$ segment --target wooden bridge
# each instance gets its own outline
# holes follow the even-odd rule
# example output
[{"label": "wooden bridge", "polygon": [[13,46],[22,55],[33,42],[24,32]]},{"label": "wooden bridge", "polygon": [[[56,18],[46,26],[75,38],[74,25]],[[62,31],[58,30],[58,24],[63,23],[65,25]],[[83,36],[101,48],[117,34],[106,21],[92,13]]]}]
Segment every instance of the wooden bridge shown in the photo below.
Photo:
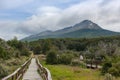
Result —
[{"label": "wooden bridge", "polygon": [[24,63],[21,67],[16,70],[16,71],[2,79],[3,80],[52,80],[51,75],[48,69],[43,67],[40,63],[38,59],[36,58],[30,58],[29,60]]}]

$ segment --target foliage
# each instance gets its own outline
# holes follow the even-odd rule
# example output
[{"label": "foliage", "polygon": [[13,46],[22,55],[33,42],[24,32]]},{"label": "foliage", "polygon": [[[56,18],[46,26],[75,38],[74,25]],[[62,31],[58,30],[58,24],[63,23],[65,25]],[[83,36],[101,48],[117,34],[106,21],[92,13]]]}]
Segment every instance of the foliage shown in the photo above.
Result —
[{"label": "foliage", "polygon": [[120,77],[120,62],[118,60],[118,62],[113,64],[113,66],[107,71],[114,76],[118,77],[119,75]]},{"label": "foliage", "polygon": [[[120,69],[118,68],[119,66],[118,62],[120,61],[120,37],[118,36],[113,36],[111,37],[107,37],[91,38],[79,38],[81,39],[75,38],[69,38],[51,39],[53,38],[49,39],[41,39],[37,41],[34,41],[30,42],[30,46],[31,50],[32,50],[36,53],[40,54],[43,53],[41,54],[46,54],[51,50],[53,49],[53,46],[56,50],[57,56],[56,61],[58,61],[54,63],[65,64],[70,64],[71,62],[71,56],[68,55],[73,55],[73,58],[78,58],[81,53],[83,55],[85,59],[84,61],[88,62],[92,65],[93,64],[97,64],[101,66],[103,66],[101,71],[103,75],[104,74],[109,73],[113,76],[117,76],[116,77],[120,76],[119,73]],[[65,52],[67,51],[72,51],[69,53]]]},{"label": "foliage", "polygon": [[7,70],[4,66],[0,64],[0,78],[5,76],[8,75],[8,71]]},{"label": "foliage", "polygon": [[35,46],[33,50],[34,53],[36,54],[40,54],[42,49],[41,50],[41,46],[39,44]]},{"label": "foliage", "polygon": [[113,57],[112,57],[106,60],[103,64],[102,73],[105,73],[103,74],[108,73],[109,73],[113,76],[118,77],[120,76],[120,69],[119,65],[120,67],[120,62],[119,61],[120,57],[119,56],[115,56]]},{"label": "foliage", "polygon": [[113,67],[112,66],[111,62],[105,62],[102,68],[102,73],[104,74],[108,72],[109,68]]},{"label": "foliage", "polygon": [[[7,42],[10,46],[14,48],[14,50],[17,50],[17,53],[22,56],[29,56],[30,55],[29,51],[28,44],[25,42],[18,41],[16,37],[14,39],[10,40]],[[18,55],[17,54],[17,56],[18,56]]]},{"label": "foliage", "polygon": [[50,49],[51,45],[50,40],[46,39],[48,40],[45,40],[44,44],[41,46],[43,46],[42,49],[42,53],[46,54]]},{"label": "foliage", "polygon": [[14,40],[5,41],[1,39],[0,39],[0,80],[1,80],[1,78],[2,78],[8,75],[9,74],[10,74],[14,71],[27,60],[25,59],[28,58],[29,54],[30,55],[28,47],[28,43],[27,45],[26,42],[22,42],[17,40],[17,38],[12,39]]},{"label": "foliage", "polygon": [[1,46],[0,49],[0,57],[2,58],[6,58],[7,55],[5,51]]},{"label": "foliage", "polygon": [[65,53],[59,56],[59,63],[64,64],[71,64],[71,63],[73,56],[74,55],[69,54],[65,54]]},{"label": "foliage", "polygon": [[113,80],[113,78],[111,74],[107,73],[105,76],[105,79],[103,80]]},{"label": "foliage", "polygon": [[52,50],[50,51],[49,51],[46,57],[46,63],[49,64],[67,64],[65,65],[70,64],[71,64],[73,57],[73,55],[69,53],[57,54],[57,51],[56,50]]},{"label": "foliage", "polygon": [[57,57],[57,53],[55,51],[52,51],[48,52],[48,53],[46,57],[46,63],[49,64],[57,64],[58,58]]}]

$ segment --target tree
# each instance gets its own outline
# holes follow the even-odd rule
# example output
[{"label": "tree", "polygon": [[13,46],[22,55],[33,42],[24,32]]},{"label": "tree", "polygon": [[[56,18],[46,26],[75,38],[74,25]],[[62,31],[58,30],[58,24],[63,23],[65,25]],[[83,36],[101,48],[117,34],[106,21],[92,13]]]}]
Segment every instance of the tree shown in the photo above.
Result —
[{"label": "tree", "polygon": [[56,51],[49,51],[46,57],[46,63],[49,64],[57,64],[57,62],[58,60]]},{"label": "tree", "polygon": [[4,55],[4,50],[1,46],[0,49],[0,57],[2,58],[6,57]]},{"label": "tree", "polygon": [[48,39],[44,41],[42,47],[42,53],[45,54],[49,51],[52,46],[51,47],[51,43],[49,39]]},{"label": "tree", "polygon": [[36,54],[40,54],[42,49],[41,50],[41,46],[38,44],[34,47],[33,52]]},{"label": "tree", "polygon": [[103,64],[102,71],[103,75],[104,74],[108,72],[109,68],[113,67],[112,66],[112,63],[110,62],[106,62]]},{"label": "tree", "polygon": [[7,59],[8,58],[10,54],[7,54],[7,53],[4,48],[0,47],[0,58]]},{"label": "tree", "polygon": [[116,77],[119,77],[120,75],[120,62],[118,60],[118,62],[113,64],[113,65],[108,71],[109,73]]},{"label": "tree", "polygon": [[15,48],[19,47],[18,46],[19,40],[18,42],[17,37],[14,37],[14,39],[8,41],[7,43],[11,46]]}]

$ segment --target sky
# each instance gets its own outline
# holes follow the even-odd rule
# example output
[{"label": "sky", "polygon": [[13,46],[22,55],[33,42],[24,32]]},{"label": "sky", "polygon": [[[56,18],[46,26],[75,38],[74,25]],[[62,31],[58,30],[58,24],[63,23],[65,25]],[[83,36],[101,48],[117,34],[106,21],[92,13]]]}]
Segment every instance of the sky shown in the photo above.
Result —
[{"label": "sky", "polygon": [[110,30],[113,31],[120,32],[120,0],[0,0],[0,38],[7,40],[14,38],[15,36],[19,39],[21,39],[27,36],[34,34],[39,33],[46,30],[53,30],[53,31],[67,27],[71,26],[84,20],[90,20],[99,25],[104,29]]}]

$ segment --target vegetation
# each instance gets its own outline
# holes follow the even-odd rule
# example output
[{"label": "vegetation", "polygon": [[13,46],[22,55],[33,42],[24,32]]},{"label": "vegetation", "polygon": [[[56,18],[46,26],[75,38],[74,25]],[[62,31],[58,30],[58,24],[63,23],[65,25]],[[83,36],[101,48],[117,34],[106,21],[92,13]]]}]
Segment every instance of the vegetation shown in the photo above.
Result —
[{"label": "vegetation", "polygon": [[88,76],[89,78],[89,80],[103,80],[103,78],[104,77],[100,76],[100,72],[96,70],[84,69],[79,67],[71,66],[73,67],[66,65],[46,65],[46,66],[51,72],[53,80],[88,80]]},{"label": "vegetation", "polygon": [[[79,80],[79,79],[83,80],[87,80],[87,78],[85,78],[85,76],[90,75],[90,79],[93,80],[115,79],[119,80],[120,76],[120,52],[120,37],[114,36],[116,37],[108,37],[94,38],[86,39],[88,38],[78,39],[67,38],[59,39],[42,39],[37,41],[29,42],[22,42],[17,40],[17,38],[7,41],[0,39],[0,78],[1,78],[9,74],[25,61],[29,56],[30,55],[29,50],[35,51],[33,52],[36,54],[44,54],[45,56],[45,61],[44,65],[52,72],[52,76],[54,80]],[[85,65],[87,64],[90,64],[92,69],[92,65],[93,65],[97,66],[94,68],[97,68],[98,66],[102,66],[102,69],[98,70],[95,70],[87,69]],[[82,60],[80,60],[80,55],[82,55],[84,59]],[[111,77],[112,75],[112,79]]]},{"label": "vegetation", "polygon": [[47,57],[46,62],[48,64],[57,64],[58,58],[57,57],[57,53],[54,51],[50,51],[47,55],[46,59]]},{"label": "vegetation", "polygon": [[107,73],[105,76],[105,80],[113,80],[113,78],[111,74]]},{"label": "vegetation", "polygon": [[67,54],[63,53],[65,54],[60,55],[58,61],[59,59],[59,63],[62,64],[67,64],[65,65],[70,64],[71,64],[73,56],[71,54]]},{"label": "vegetation", "polygon": [[45,59],[44,61],[43,56],[39,56],[39,59],[42,65],[49,69],[51,73],[52,77],[53,80],[88,80],[88,77],[85,77],[89,75],[89,80],[103,80],[104,77],[101,75],[100,76],[100,71],[98,70],[94,70],[90,69],[82,68],[79,66],[64,65],[62,64],[53,64],[55,65],[46,64]]},{"label": "vegetation", "polygon": [[0,40],[0,79],[8,75],[9,74],[10,74],[14,71],[27,60],[30,54],[29,52],[28,45],[27,43],[23,42],[17,40],[17,38],[12,39],[14,40],[5,41],[1,39]]},{"label": "vegetation", "polygon": [[[68,65],[68,66],[72,65],[72,67],[79,66],[80,68],[80,66],[86,69],[85,64],[96,65],[96,69],[98,66],[102,66],[102,69],[97,72],[100,72],[104,76],[108,73],[114,77],[119,78],[120,76],[120,67],[119,69],[120,63],[119,64],[120,56],[120,37],[115,36],[113,37],[109,37],[93,38],[89,39],[85,38],[81,39],[74,39],[70,38],[64,39],[66,38],[60,39],[43,39],[36,41],[30,42],[30,46],[31,50],[35,48],[36,47],[35,43],[36,44],[41,46],[38,50],[40,50],[40,53],[38,54],[42,54],[47,55],[46,59],[47,65],[51,64],[53,64],[49,66],[55,65],[58,66],[62,64]],[[46,43],[50,45],[47,45],[45,46],[50,48],[45,51],[44,51],[42,46],[45,45]],[[79,55],[83,55],[84,59],[83,61],[80,61],[79,57],[81,56]],[[53,60],[53,56],[55,57]]]}]

